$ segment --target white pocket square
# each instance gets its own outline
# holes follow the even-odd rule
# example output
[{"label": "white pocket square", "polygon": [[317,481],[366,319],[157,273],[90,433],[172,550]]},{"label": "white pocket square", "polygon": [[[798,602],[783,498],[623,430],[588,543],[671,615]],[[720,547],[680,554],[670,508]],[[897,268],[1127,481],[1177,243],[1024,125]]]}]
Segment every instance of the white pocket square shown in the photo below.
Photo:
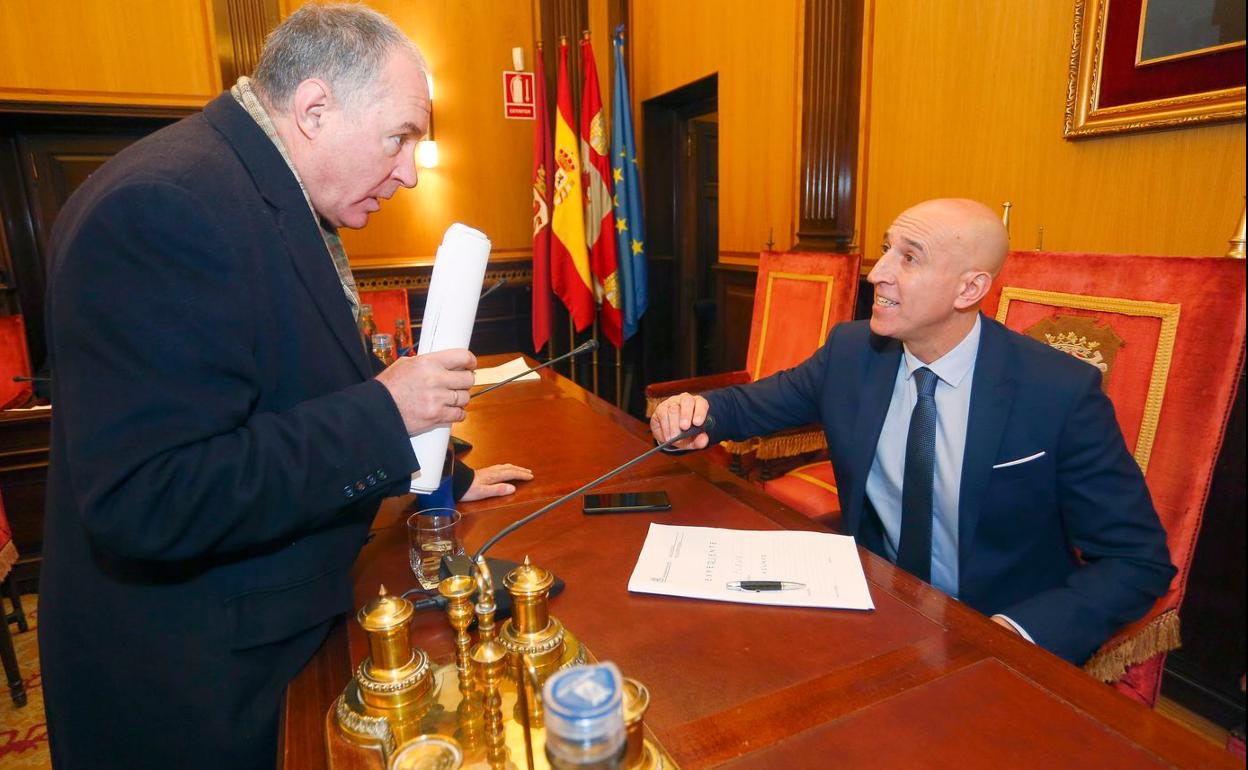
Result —
[{"label": "white pocket square", "polygon": [[999,469],[1018,465],[1033,461],[1045,455],[1045,450],[1032,455],[998,464],[992,466],[993,469]]}]

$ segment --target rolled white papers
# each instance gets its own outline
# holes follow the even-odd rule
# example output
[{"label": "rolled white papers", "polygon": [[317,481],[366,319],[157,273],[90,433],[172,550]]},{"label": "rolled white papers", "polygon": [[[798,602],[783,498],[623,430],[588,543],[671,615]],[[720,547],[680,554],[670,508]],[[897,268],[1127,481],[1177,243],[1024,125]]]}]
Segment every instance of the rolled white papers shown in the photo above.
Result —
[{"label": "rolled white papers", "polygon": [[[436,254],[417,351],[418,355],[454,348],[467,348],[470,342],[491,244],[483,233],[456,222],[449,227]],[[450,434],[449,423],[434,427],[412,437],[411,442],[421,469],[412,476],[411,491],[428,493],[436,490],[440,481]]]}]

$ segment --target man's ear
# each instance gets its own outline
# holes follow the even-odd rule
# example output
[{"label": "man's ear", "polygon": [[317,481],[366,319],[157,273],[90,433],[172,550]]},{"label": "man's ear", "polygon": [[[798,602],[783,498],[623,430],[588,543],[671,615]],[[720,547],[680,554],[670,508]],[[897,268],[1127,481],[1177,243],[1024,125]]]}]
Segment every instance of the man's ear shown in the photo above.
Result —
[{"label": "man's ear", "polygon": [[985,271],[969,271],[962,276],[959,292],[955,299],[955,309],[963,310],[977,306],[986,296],[992,285],[992,275]]},{"label": "man's ear", "polygon": [[311,78],[303,81],[298,85],[291,100],[292,119],[302,134],[311,141],[322,131],[325,116],[332,103],[332,96],[327,83],[321,79]]}]

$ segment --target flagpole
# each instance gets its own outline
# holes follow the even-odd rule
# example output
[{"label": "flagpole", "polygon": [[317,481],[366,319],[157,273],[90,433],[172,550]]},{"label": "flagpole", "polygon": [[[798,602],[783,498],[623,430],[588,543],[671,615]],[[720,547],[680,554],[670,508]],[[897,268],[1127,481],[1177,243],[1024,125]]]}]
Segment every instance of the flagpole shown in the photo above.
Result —
[{"label": "flagpole", "polygon": [[[569,330],[569,351],[576,347],[576,334],[574,322],[569,314],[568,326]],[[571,379],[574,383],[580,384],[577,381],[577,371],[576,356],[569,359]]]},{"label": "flagpole", "polygon": [[[595,395],[599,395],[599,358],[598,347],[595,347],[592,353],[592,391]],[[597,310],[596,308],[591,334],[594,341],[598,342],[598,334],[599,324]]]},{"label": "flagpole", "polygon": [[615,400],[617,408],[622,408],[622,344],[616,351],[615,384]]}]

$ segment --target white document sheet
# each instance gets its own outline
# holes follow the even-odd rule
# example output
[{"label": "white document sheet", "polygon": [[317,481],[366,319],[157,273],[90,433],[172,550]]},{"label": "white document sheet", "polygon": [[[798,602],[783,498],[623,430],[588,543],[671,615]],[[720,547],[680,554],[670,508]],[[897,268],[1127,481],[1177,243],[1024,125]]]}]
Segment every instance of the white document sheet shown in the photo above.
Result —
[{"label": "white document sheet", "polygon": [[[525,360],[521,356],[498,366],[478,369],[474,371],[474,386],[478,386],[495,384],[521,373],[530,368]],[[536,372],[530,372],[517,378],[514,382],[522,382],[540,379],[540,374]]]},{"label": "white document sheet", "polygon": [[[875,609],[853,537],[826,533],[791,531],[758,531],[664,525],[652,523],[628,585],[630,591],[692,598],[769,605],[866,610]],[[783,590],[744,590],[737,585],[742,581],[774,581],[786,586]]]},{"label": "white document sheet", "polygon": [[[473,328],[491,243],[485,234],[456,222],[446,232],[435,258],[417,352],[423,354],[454,348],[468,348]],[[436,426],[410,439],[421,469],[412,476],[410,491],[415,492],[433,492],[440,483],[451,428],[448,424]]]}]

